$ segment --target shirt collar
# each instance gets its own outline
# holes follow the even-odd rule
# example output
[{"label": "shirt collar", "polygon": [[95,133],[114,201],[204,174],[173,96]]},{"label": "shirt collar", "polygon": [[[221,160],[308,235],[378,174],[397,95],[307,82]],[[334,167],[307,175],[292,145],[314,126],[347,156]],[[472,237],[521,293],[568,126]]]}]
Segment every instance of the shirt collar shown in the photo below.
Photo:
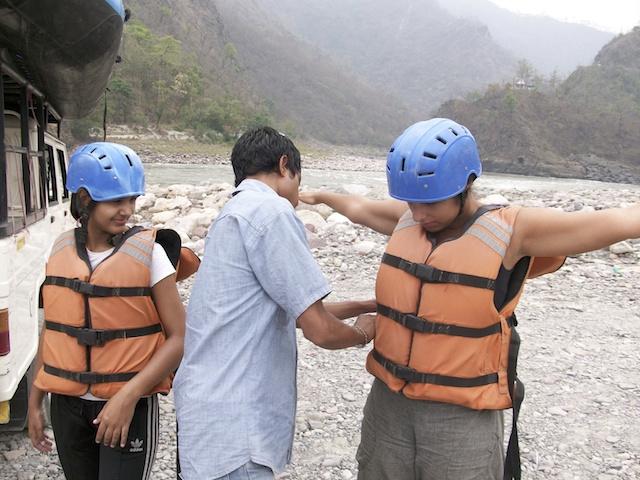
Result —
[{"label": "shirt collar", "polygon": [[277,196],[277,193],[269,186],[263,182],[255,179],[245,179],[240,183],[232,193],[232,197],[233,196],[242,191],[254,191],[266,193],[270,193]]}]

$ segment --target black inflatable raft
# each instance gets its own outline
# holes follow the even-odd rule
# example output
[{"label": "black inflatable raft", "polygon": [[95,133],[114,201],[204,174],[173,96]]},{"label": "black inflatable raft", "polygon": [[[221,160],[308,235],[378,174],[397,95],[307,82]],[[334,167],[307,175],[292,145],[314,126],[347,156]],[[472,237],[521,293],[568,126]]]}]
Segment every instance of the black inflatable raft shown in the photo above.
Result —
[{"label": "black inflatable raft", "polygon": [[119,49],[125,15],[122,0],[0,0],[0,51],[4,49],[5,60],[13,63],[18,71],[46,96],[46,100],[64,117],[75,118],[87,115],[95,106],[105,89]]}]

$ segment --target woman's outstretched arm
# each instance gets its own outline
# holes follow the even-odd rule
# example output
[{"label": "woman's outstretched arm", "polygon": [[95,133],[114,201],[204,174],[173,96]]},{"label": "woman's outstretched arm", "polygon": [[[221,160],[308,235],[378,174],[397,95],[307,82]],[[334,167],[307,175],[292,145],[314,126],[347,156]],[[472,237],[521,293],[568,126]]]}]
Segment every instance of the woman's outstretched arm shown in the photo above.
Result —
[{"label": "woman's outstretched arm", "polygon": [[523,208],[519,213],[514,226],[514,232],[510,249],[515,260],[524,256],[537,256],[541,257],[574,255],[603,248],[614,243],[627,239],[640,237],[640,204],[625,208],[616,208],[585,212],[564,212],[548,208]]},{"label": "woman's outstretched arm", "polygon": [[391,235],[400,218],[408,209],[407,203],[393,199],[381,200],[373,200],[362,196],[336,193],[327,191],[310,191],[301,193],[299,198],[302,202],[314,205],[324,203],[353,222],[370,228],[382,234]]}]

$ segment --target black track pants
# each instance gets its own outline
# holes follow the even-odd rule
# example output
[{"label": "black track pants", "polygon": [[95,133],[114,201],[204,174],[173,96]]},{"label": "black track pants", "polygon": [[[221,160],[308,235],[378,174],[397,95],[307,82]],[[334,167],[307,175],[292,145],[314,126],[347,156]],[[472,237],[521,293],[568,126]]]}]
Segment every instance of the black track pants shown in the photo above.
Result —
[{"label": "black track pants", "polygon": [[106,402],[94,401],[56,394],[51,394],[51,420],[59,458],[67,480],[149,480],[158,442],[159,414],[157,395],[141,399],[136,406],[129,430],[126,446],[111,448],[95,442],[97,426],[92,424]]}]

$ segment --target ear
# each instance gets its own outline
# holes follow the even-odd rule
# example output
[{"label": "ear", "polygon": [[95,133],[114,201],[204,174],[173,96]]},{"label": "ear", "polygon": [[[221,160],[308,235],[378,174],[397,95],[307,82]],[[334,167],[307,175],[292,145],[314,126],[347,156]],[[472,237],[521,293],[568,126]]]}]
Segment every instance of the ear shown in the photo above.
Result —
[{"label": "ear", "polygon": [[290,174],[288,164],[289,160],[287,156],[288,155],[282,155],[279,160],[279,172],[281,176],[286,176]]}]

